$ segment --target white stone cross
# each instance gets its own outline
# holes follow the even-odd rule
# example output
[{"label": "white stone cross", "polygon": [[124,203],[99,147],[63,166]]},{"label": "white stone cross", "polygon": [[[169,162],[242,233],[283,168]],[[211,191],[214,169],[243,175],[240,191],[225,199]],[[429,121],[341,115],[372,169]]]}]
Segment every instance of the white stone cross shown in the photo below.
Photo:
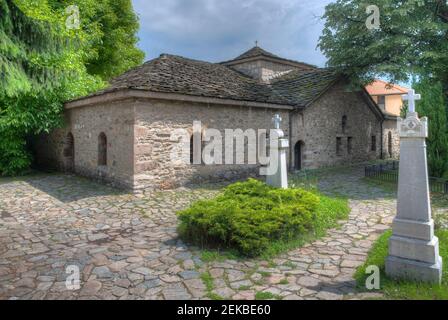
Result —
[{"label": "white stone cross", "polygon": [[280,129],[280,125],[282,121],[282,118],[278,115],[280,114],[276,114],[272,120],[273,120],[275,130],[276,129]]},{"label": "white stone cross", "polygon": [[414,92],[416,91],[412,89],[408,91],[408,94],[402,96],[403,98],[403,100],[407,100],[409,103],[409,112],[414,113],[415,111],[415,101],[421,99],[421,95]]}]

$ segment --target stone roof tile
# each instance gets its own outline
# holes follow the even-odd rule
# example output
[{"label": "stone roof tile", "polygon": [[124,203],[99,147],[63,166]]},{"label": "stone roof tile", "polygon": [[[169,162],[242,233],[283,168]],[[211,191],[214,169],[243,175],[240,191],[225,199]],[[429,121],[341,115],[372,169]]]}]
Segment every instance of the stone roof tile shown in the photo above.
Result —
[{"label": "stone roof tile", "polygon": [[241,73],[223,65],[184,58],[179,56],[164,54],[159,57],[131,70],[116,78],[112,81],[109,87],[94,94],[95,96],[122,89],[134,89],[165,93],[174,93],[197,96],[255,102],[288,105],[299,107],[305,106],[324,91],[334,81],[338,78],[336,74],[326,69],[320,69],[304,72],[294,71],[273,80],[271,84],[263,84]]},{"label": "stone roof tile", "polygon": [[254,58],[261,58],[265,57],[277,60],[279,60],[279,62],[286,62],[291,63],[295,65],[303,66],[309,68],[317,69],[317,67],[303,62],[287,59],[278,56],[261,48],[257,46],[255,46],[244,53],[233,59],[228,61],[221,62],[221,64],[225,64],[224,65],[237,63],[241,60],[249,59]]},{"label": "stone roof tile", "polygon": [[302,106],[306,106],[318,97],[330,87],[339,77],[337,73],[329,69],[319,69],[307,72],[301,71],[293,71],[281,77],[272,80],[271,83],[272,90],[274,91],[284,99],[288,100],[290,104],[296,104]]}]

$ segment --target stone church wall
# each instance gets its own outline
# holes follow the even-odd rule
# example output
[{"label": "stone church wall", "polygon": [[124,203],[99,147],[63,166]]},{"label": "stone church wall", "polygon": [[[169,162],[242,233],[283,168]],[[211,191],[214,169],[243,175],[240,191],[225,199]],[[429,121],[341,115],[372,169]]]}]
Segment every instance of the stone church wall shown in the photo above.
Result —
[{"label": "stone church wall", "polygon": [[[108,182],[120,187],[133,188],[133,149],[134,119],[132,102],[125,102],[110,103],[71,109],[65,111],[65,127],[54,130],[50,135],[42,135],[35,141],[34,146],[36,157],[36,162],[39,166],[57,169],[63,171],[73,172],[77,174],[90,177]],[[99,133],[104,133],[107,139],[107,165],[99,165]],[[71,132],[73,139],[73,151],[69,152],[69,144],[67,140]]]},{"label": "stone church wall", "polygon": [[[344,165],[366,161],[380,158],[381,152],[381,126],[380,121],[374,113],[367,106],[361,92],[350,92],[342,85],[336,85],[301,113],[297,113],[292,117],[293,133],[291,140],[291,148],[292,152],[297,142],[302,141],[302,160],[303,168],[310,169],[331,166]],[[376,150],[372,151],[372,135],[376,140]],[[342,124],[344,115],[346,117],[344,130]],[[295,163],[293,151],[291,163]],[[339,137],[339,152],[336,151]]]},{"label": "stone church wall", "polygon": [[[393,159],[399,156],[399,141],[396,130],[396,120],[386,120],[383,124],[384,136],[381,142],[381,122],[367,106],[365,99],[360,92],[348,92],[343,85],[336,85],[304,111],[291,112],[287,110],[223,105],[212,103],[188,102],[138,98],[110,103],[103,103],[66,110],[66,127],[54,131],[49,135],[44,135],[35,141],[36,163],[42,166],[52,167],[63,171],[72,171],[78,174],[110,182],[118,186],[136,190],[145,188],[168,189],[191,183],[198,183],[221,180],[235,180],[258,175],[259,165],[213,165],[173,163],[170,157],[175,142],[171,141],[171,135],[175,129],[182,128],[192,132],[193,121],[201,120],[202,128],[217,129],[221,132],[225,145],[225,129],[272,129],[272,117],[277,113],[283,118],[281,126],[290,142],[287,158],[291,169],[295,166],[294,146],[298,142],[302,143],[302,168],[308,169],[356,163],[380,158],[382,144],[384,157],[388,158],[388,132],[392,134]],[[107,136],[107,165],[99,165],[100,154],[99,137],[102,132]],[[73,158],[68,151],[68,137],[71,132],[73,143]],[[372,136],[375,136],[376,150],[372,151]],[[337,150],[337,137],[339,139],[339,154]],[[347,117],[343,128],[343,116]],[[288,130],[291,124],[292,136]]]},{"label": "stone church wall", "polygon": [[[384,148],[383,159],[399,159],[400,151],[400,140],[397,125],[397,120],[385,120],[383,124],[383,144]],[[390,133],[390,138],[388,137]]]},{"label": "stone church wall", "polygon": [[193,121],[200,120],[203,128],[218,129],[221,133],[225,144],[225,129],[269,129],[273,127],[271,119],[277,113],[283,117],[282,128],[288,135],[288,111],[260,108],[250,108],[246,106],[228,106],[188,102],[148,100],[141,100],[136,106],[135,149],[135,189],[146,188],[166,189],[190,183],[198,183],[208,181],[242,179],[249,176],[255,176],[258,172],[258,165],[205,165],[175,164],[170,160],[170,155],[175,142],[170,141],[171,134],[175,129],[182,128],[192,132]]}]

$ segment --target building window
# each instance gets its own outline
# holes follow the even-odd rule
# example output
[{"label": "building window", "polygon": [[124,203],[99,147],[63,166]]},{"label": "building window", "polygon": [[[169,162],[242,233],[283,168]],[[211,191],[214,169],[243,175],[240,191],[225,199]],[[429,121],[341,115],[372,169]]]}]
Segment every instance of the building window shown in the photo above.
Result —
[{"label": "building window", "polygon": [[341,137],[337,137],[336,140],[336,152],[337,156],[341,156],[342,154],[342,139]]},{"label": "building window", "polygon": [[304,149],[305,145],[303,141],[298,141],[295,146],[294,151],[294,169],[297,170],[302,170],[303,166],[304,153]]},{"label": "building window", "polygon": [[193,134],[190,139],[190,164],[193,164],[194,158],[194,153],[193,149],[194,145],[194,141]]},{"label": "building window", "polygon": [[342,133],[344,134],[346,133],[347,123],[347,117],[345,114],[342,118],[341,127],[342,125]]},{"label": "building window", "polygon": [[[205,164],[203,163],[202,154],[202,150],[204,147],[204,142],[202,134],[200,138],[200,142],[199,146],[195,146],[194,139],[194,134],[192,134],[190,140],[190,164]],[[199,163],[194,163],[195,161],[195,153],[199,159]],[[195,149],[199,147],[199,151]]]},{"label": "building window", "polygon": [[377,149],[377,144],[376,137],[374,134],[371,138],[371,151],[376,151]]},{"label": "building window", "polygon": [[74,138],[72,133],[70,132],[69,132],[66,137],[65,141],[64,142],[64,146],[63,153],[64,157],[69,158],[73,158],[74,156]]},{"label": "building window", "polygon": [[385,110],[386,98],[385,96],[378,96],[378,106],[383,110]]},{"label": "building window", "polygon": [[348,154],[352,154],[352,149],[353,147],[352,142],[353,144],[353,139],[352,137],[348,137],[347,140],[347,152]]},{"label": "building window", "polygon": [[103,133],[100,133],[98,140],[98,166],[107,166],[107,139],[106,135],[102,132]]}]

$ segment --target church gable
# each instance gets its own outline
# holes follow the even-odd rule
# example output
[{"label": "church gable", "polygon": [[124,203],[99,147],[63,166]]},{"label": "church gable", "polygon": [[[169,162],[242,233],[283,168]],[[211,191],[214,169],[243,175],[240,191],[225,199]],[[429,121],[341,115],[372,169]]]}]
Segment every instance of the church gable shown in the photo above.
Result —
[{"label": "church gable", "polygon": [[319,69],[314,66],[301,62],[285,59],[271,53],[257,46],[256,46],[234,59],[229,61],[223,62],[221,64],[245,74],[258,81],[265,83],[269,83],[274,79],[292,71],[307,72]]}]

